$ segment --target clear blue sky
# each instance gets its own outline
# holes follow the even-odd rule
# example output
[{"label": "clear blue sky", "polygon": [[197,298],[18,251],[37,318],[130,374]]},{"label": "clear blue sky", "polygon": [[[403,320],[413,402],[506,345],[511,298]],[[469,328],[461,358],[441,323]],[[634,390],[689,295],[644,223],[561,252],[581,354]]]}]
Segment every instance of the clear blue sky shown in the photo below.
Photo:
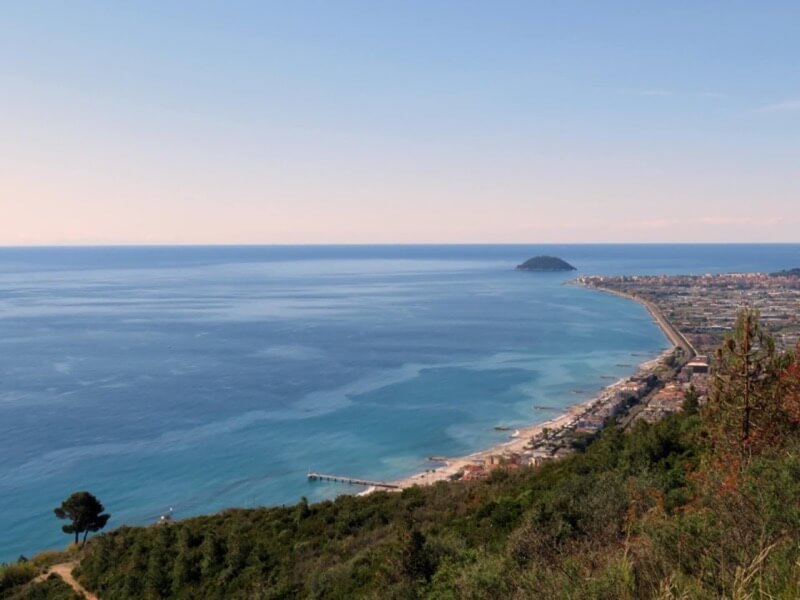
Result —
[{"label": "clear blue sky", "polygon": [[264,243],[644,241],[800,241],[800,3],[796,2],[362,2],[4,2],[0,7],[0,244],[75,243]]}]

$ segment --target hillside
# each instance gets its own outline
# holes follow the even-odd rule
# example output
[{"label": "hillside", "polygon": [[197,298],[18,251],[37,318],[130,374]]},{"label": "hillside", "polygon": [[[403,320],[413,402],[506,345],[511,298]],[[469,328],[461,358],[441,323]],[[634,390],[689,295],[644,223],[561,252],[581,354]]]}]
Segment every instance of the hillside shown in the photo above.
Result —
[{"label": "hillside", "polygon": [[[638,422],[630,432],[609,427],[583,452],[532,470],[497,471],[486,481],[451,483],[361,497],[347,496],[313,505],[302,502],[293,507],[230,511],[161,526],[122,528],[89,540],[76,577],[101,598],[596,598],[800,598],[800,363],[793,353],[777,353],[751,316],[739,320],[737,337],[720,350],[716,361],[720,383],[704,408],[687,398],[684,411],[654,424]],[[747,381],[738,378],[743,371],[753,374]]]}]

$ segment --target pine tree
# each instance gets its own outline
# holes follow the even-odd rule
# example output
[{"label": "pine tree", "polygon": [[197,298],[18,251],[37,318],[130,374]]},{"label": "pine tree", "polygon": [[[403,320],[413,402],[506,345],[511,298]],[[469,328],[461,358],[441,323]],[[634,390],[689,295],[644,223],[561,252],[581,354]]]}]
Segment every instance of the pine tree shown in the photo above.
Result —
[{"label": "pine tree", "polygon": [[699,409],[699,396],[695,387],[691,385],[684,395],[684,400],[682,406],[682,410],[689,415],[696,415]]},{"label": "pine tree", "polygon": [[426,538],[419,530],[414,529],[405,541],[405,545],[402,556],[402,568],[404,573],[412,580],[420,579],[429,580],[432,575],[434,570],[430,555],[426,543]]},{"label": "pine tree", "polygon": [[156,542],[150,552],[147,563],[147,568],[144,581],[145,597],[154,599],[168,596],[171,588],[170,567],[170,527],[166,526],[161,526],[156,539]]},{"label": "pine tree", "polygon": [[748,463],[753,455],[769,445],[780,431],[782,426],[780,390],[778,384],[787,357],[775,350],[774,339],[759,324],[759,313],[756,309],[745,308],[738,315],[734,331],[717,351],[709,399],[705,413],[716,452],[742,468]]},{"label": "pine tree", "polygon": [[190,531],[187,527],[183,527],[179,530],[177,540],[176,549],[172,571],[172,587],[173,593],[177,594],[188,585],[196,579],[195,562]]},{"label": "pine tree", "polygon": [[229,532],[226,542],[227,551],[226,562],[226,567],[223,574],[224,581],[229,582],[236,578],[246,566],[252,547],[250,539],[246,532],[236,529]]},{"label": "pine tree", "polygon": [[[131,556],[131,566],[130,570],[126,572],[124,582],[122,593],[122,597],[131,598],[138,598],[142,597],[144,588],[143,584],[147,568],[149,549],[143,542],[141,535],[136,540],[133,545],[128,551]],[[121,548],[117,551],[126,551]]]},{"label": "pine tree", "polygon": [[200,566],[201,576],[205,579],[209,579],[221,570],[221,566],[224,562],[225,556],[225,548],[215,532],[211,531],[203,539],[200,550]]},{"label": "pine tree", "polygon": [[89,532],[96,532],[103,528],[110,518],[110,514],[105,514],[103,504],[93,495],[86,491],[80,491],[72,494],[58,507],[53,510],[58,519],[70,519],[70,523],[61,527],[65,533],[74,534],[74,542],[78,545],[80,532],[84,534],[83,541],[85,542]]}]

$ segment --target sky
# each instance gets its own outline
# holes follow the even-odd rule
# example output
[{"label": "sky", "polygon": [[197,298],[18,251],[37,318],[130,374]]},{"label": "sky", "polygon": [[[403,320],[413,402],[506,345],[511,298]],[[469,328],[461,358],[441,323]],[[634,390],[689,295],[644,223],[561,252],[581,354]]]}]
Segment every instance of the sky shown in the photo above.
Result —
[{"label": "sky", "polygon": [[800,2],[681,1],[663,2],[483,1],[217,1],[55,2],[6,0],[0,8],[0,245],[101,244],[510,243],[583,242],[800,242]]}]

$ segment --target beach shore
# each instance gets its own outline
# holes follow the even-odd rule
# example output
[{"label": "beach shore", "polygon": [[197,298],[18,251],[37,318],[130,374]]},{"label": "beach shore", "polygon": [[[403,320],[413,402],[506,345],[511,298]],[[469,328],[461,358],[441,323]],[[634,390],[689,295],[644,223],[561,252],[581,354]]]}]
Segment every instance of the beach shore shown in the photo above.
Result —
[{"label": "beach shore", "polygon": [[695,356],[698,354],[695,348],[684,335],[677,328],[673,326],[658,307],[653,302],[637,296],[617,290],[594,284],[586,284],[579,278],[576,283],[585,287],[637,302],[645,307],[673,346],[683,348],[688,357]]},{"label": "beach shore", "polygon": [[[509,440],[488,448],[465,456],[449,458],[441,465],[390,483],[402,489],[417,485],[430,485],[440,481],[456,480],[470,465],[488,464],[493,458],[503,458],[521,454],[530,449],[534,441],[543,437],[545,430],[556,434],[574,426],[584,414],[615,397],[616,393],[633,379],[653,372],[677,346],[693,350],[682,334],[672,326],[657,307],[643,299],[593,286],[586,286],[601,291],[605,291],[624,298],[635,301],[645,306],[670,343],[670,347],[657,356],[641,363],[634,375],[620,379],[602,389],[591,399],[568,407],[564,414],[544,422],[518,428]],[[369,488],[359,495],[365,495],[372,492],[375,488]]]},{"label": "beach shore", "polygon": [[442,481],[453,479],[456,475],[464,470],[466,466],[489,460],[493,456],[523,452],[531,439],[542,434],[545,429],[554,430],[562,429],[573,422],[583,407],[593,403],[595,398],[586,402],[569,408],[567,413],[539,424],[519,428],[519,435],[505,442],[481,451],[476,452],[466,456],[453,458],[446,461],[445,465],[392,482],[401,489],[415,485],[427,485]]}]

